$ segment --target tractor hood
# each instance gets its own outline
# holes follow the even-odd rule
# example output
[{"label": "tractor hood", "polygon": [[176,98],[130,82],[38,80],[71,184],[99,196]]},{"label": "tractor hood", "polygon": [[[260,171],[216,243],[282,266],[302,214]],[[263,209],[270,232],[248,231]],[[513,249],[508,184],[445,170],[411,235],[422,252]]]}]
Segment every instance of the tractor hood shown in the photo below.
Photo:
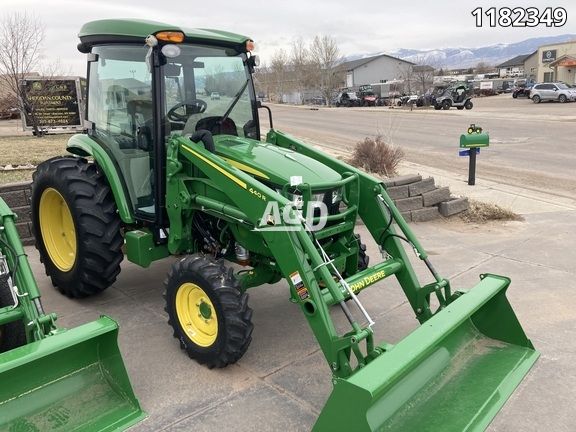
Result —
[{"label": "tractor hood", "polygon": [[214,136],[217,154],[236,167],[260,180],[280,186],[290,182],[290,176],[301,176],[303,183],[307,183],[313,186],[320,183],[324,184],[341,180],[341,176],[335,171],[316,160],[293,151],[279,147],[275,145],[245,138],[226,136]]}]

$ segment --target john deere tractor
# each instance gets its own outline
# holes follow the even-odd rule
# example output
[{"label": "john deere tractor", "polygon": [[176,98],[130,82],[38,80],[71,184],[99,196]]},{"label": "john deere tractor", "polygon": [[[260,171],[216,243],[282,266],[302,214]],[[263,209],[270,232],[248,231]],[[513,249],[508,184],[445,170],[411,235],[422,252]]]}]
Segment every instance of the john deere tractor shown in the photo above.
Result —
[{"label": "john deere tractor", "polygon": [[[252,76],[257,63],[251,38],[217,30],[191,29],[156,22],[129,20],[102,20],[82,26],[78,48],[88,58],[87,133],[73,136],[67,144],[71,155],[42,162],[33,177],[32,216],[39,254],[54,285],[66,296],[78,298],[99,293],[115,282],[123,257],[143,267],[173,254],[178,256],[165,281],[165,303],[174,335],[189,356],[210,368],[223,367],[239,360],[249,347],[253,327],[247,291],[251,288],[283,281],[293,306],[299,308],[321,347],[335,387],[315,426],[315,430],[460,430],[485,427],[539,356],[522,330],[504,294],[511,280],[501,276],[483,273],[478,284],[466,293],[452,290],[449,281],[438,274],[387,193],[383,182],[274,128],[271,110],[257,102]],[[356,294],[392,275],[399,281],[420,327],[396,345],[376,340],[371,315]],[[382,251],[382,260],[369,266],[364,246],[354,229],[360,218]],[[432,274],[430,283],[420,284],[404,247],[413,248]],[[348,321],[348,330],[338,331],[331,310],[339,307]],[[262,137],[258,109],[266,109],[271,129]],[[219,99],[209,97],[217,91]]]}]

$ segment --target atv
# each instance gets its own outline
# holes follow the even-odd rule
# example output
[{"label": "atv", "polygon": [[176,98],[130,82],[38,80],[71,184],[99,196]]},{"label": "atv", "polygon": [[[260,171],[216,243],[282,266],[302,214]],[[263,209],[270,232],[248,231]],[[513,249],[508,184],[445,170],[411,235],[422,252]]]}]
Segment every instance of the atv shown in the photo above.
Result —
[{"label": "atv", "polygon": [[470,94],[470,90],[467,84],[463,83],[457,83],[445,88],[437,86],[433,100],[434,109],[438,110],[442,109],[447,110],[452,107],[456,107],[459,111],[465,109],[469,110],[473,108],[472,98]]}]

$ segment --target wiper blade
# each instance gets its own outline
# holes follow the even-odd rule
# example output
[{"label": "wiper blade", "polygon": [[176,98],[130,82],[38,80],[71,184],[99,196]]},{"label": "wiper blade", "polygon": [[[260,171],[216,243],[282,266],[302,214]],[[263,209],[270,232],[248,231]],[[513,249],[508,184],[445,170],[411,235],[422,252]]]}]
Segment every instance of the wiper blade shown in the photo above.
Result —
[{"label": "wiper blade", "polygon": [[248,85],[250,81],[250,79],[248,78],[237,93],[234,98],[232,102],[222,117],[222,118],[219,122],[220,125],[222,125],[228,117]]}]

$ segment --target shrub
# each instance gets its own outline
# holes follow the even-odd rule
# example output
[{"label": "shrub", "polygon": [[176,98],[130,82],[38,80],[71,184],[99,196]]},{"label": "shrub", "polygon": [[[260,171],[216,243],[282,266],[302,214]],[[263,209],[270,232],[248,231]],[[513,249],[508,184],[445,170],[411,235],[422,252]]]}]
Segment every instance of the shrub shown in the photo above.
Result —
[{"label": "shrub", "polygon": [[379,135],[374,138],[367,137],[355,145],[352,156],[349,162],[352,165],[368,172],[385,175],[386,177],[390,177],[396,175],[398,165],[404,157],[404,152],[399,148],[388,144],[384,141],[383,137]]}]

